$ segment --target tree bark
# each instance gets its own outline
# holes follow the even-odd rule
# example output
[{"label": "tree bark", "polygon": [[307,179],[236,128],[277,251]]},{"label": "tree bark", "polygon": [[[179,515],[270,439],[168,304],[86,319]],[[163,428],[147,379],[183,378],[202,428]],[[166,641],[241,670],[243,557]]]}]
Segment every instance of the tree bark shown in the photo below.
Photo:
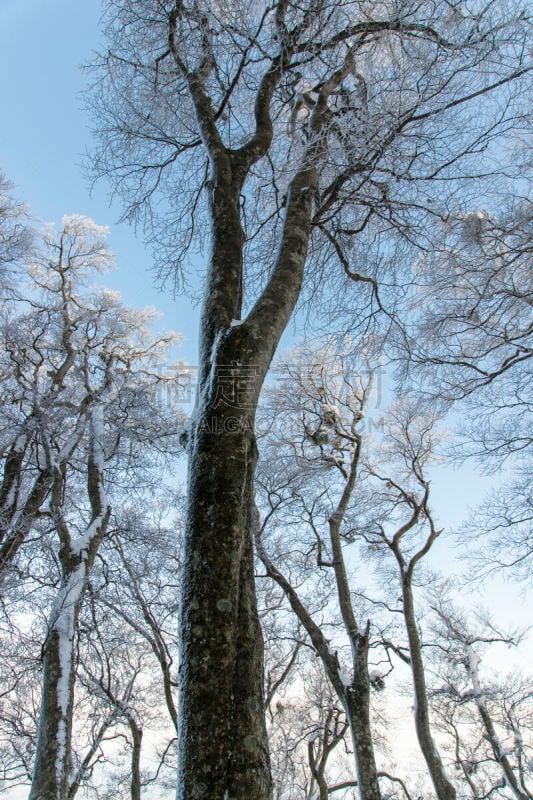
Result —
[{"label": "tree bark", "polygon": [[361,443],[357,438],[351,462],[350,471],[341,498],[335,511],[329,518],[329,529],[339,606],[345,629],[351,644],[353,673],[350,685],[344,687],[344,704],[349,722],[353,741],[360,794],[363,800],[381,800],[380,790],[370,723],[370,682],[368,666],[368,654],[370,625],[368,621],[365,629],[358,626],[352,604],[350,588],[341,540],[340,529],[356,482]]},{"label": "tree bark", "polygon": [[[180,631],[181,641],[179,724],[180,746],[178,796],[179,800],[244,800],[252,797],[260,800],[271,797],[270,771],[264,723],[262,641],[256,609],[250,519],[255,448],[251,416],[210,412],[199,422],[191,455],[189,486],[189,516],[184,559]],[[228,431],[233,425],[247,429]]]},{"label": "tree bark", "polygon": [[368,669],[368,628],[365,634],[360,634],[357,650],[354,660],[354,674],[350,686],[346,687],[344,704],[352,735],[356,760],[357,773],[360,795],[363,800],[381,800],[381,796],[370,721],[370,681]]},{"label": "tree bark", "polygon": [[405,621],[408,638],[415,699],[415,707],[414,712],[417,737],[433,783],[438,800],[456,800],[456,790],[446,775],[441,758],[431,734],[427,693],[421,643],[415,614],[410,574],[403,574],[402,583],[402,591]]},{"label": "tree bark", "polygon": [[130,790],[131,796],[131,800],[141,800],[141,781],[140,762],[142,742],[143,735],[143,731],[132,715],[128,716],[128,722],[132,736],[131,776]]},{"label": "tree bark", "polygon": [[80,569],[63,578],[61,589],[51,614],[47,638],[43,650],[42,700],[33,776],[29,800],[64,800],[68,797],[71,760],[71,735],[75,669],[74,668],[75,636],[79,611],[87,574],[82,564]]},{"label": "tree bark", "polygon": [[103,406],[97,406],[91,420],[91,438],[87,469],[87,492],[91,507],[91,519],[83,538],[73,541],[63,513],[63,497],[66,468],[58,466],[55,471],[50,504],[51,512],[61,544],[59,555],[62,570],[61,585],[50,615],[47,638],[43,647],[43,678],[41,690],[41,707],[33,776],[29,800],[67,800],[69,793],[75,670],[75,652],[78,618],[89,577],[99,545],[106,533],[111,510],[105,491],[103,474],[104,458],[102,446],[103,432]]},{"label": "tree bark", "polygon": [[381,800],[379,784],[370,725],[370,682],[368,670],[368,629],[362,634],[357,634],[352,645],[353,665],[353,675],[349,683],[342,679],[336,654],[331,651],[328,641],[301,601],[295,589],[269,559],[258,536],[257,541],[257,550],[269,577],[276,581],[284,592],[293,610],[307,632],[312,644],[322,661],[327,676],[345,711],[354,744],[355,763],[361,797],[365,800]]},{"label": "tree bark", "polygon": [[279,248],[269,281],[245,320],[240,321],[242,298],[242,230],[240,220],[239,198],[243,177],[242,154],[233,155],[216,148],[214,174],[210,187],[213,248],[201,325],[198,407],[189,442],[188,508],[182,577],[180,621],[180,682],[178,800],[270,800],[272,791],[264,713],[262,639],[255,599],[252,528],[253,479],[257,453],[253,424],[261,387],[280,338],[294,308],[301,287],[309,237],[313,190],[318,180],[318,172],[307,164],[293,179],[287,200],[285,220]]}]

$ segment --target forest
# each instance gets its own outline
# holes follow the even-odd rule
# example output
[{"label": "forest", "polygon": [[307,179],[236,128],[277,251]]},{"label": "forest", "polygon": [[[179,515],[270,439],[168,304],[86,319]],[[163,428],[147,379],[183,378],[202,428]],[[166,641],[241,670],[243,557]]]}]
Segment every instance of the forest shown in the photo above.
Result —
[{"label": "forest", "polygon": [[[87,56],[85,106],[95,139],[84,168],[94,182],[105,184],[153,255],[152,280],[199,305],[199,356],[195,369],[178,360],[182,330],[162,332],[154,308],[130,308],[107,283],[114,261],[105,227],[71,208],[57,225],[40,226],[5,174],[0,176],[0,791],[7,800],[119,800],[423,800],[533,799],[533,685],[530,630],[518,607],[527,600],[533,562],[531,478],[532,230],[531,178],[531,23],[527,4],[445,0],[272,0],[104,0],[101,51]],[[194,382],[194,403],[180,402]]]}]

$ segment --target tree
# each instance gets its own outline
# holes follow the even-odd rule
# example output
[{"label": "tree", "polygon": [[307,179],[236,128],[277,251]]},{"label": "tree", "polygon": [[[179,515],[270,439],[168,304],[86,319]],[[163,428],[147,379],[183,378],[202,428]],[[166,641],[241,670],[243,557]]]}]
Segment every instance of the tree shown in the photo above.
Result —
[{"label": "tree", "polygon": [[[195,257],[208,229],[209,255],[202,296],[197,410],[190,426],[188,504],[181,605],[180,740],[178,798],[269,798],[271,793],[262,696],[261,642],[253,582],[251,527],[252,486],[255,460],[254,416],[259,394],[277,343],[299,299],[352,282],[359,290],[360,306],[378,303],[377,274],[364,271],[383,236],[393,236],[386,249],[426,242],[425,233],[466,179],[484,175],[477,163],[491,163],[491,143],[520,121],[515,105],[526,68],[521,46],[527,22],[521,11],[440,3],[346,2],[333,6],[322,0],[309,0],[296,6],[287,1],[243,3],[108,1],[105,27],[110,49],[97,60],[93,99],[100,145],[95,158],[97,175],[108,177],[125,204],[125,216],[144,225],[149,239],[160,242],[161,274],[183,281],[182,265]],[[360,251],[368,257],[353,269],[350,262]],[[313,263],[303,275],[308,251]],[[341,265],[340,276],[335,275],[332,260]]]},{"label": "tree", "polygon": [[[422,563],[443,531],[436,526],[430,504],[429,466],[436,457],[436,445],[439,438],[436,431],[437,420],[428,409],[401,399],[389,412],[385,426],[383,442],[366,460],[364,491],[369,499],[370,514],[363,512],[355,525],[358,534],[381,559],[387,551],[394,557],[409,653],[402,658],[410,665],[413,683],[415,728],[420,748],[425,760],[438,800],[456,800],[456,789],[445,768],[439,747],[433,737],[425,666],[423,652],[423,641],[415,598],[416,576]],[[366,505],[363,496],[359,498],[362,506]],[[401,654],[402,650],[396,647],[396,653]]]},{"label": "tree", "polygon": [[[117,300],[110,295],[103,295],[93,308],[79,308],[76,292],[89,273],[103,270],[112,258],[103,241],[106,230],[83,218],[74,216],[64,219],[62,231],[56,242],[51,231],[44,233],[41,250],[35,254],[34,264],[25,263],[2,309],[1,327],[2,345],[2,444],[3,478],[0,490],[0,580],[4,581],[12,563],[52,489],[53,483],[79,446],[101,393],[110,389],[104,380],[97,389],[89,383],[90,364],[94,357],[92,346],[94,321]],[[77,369],[78,378],[74,397],[70,377]],[[100,343],[104,353],[106,334],[102,330],[103,338]],[[83,377],[85,370],[88,374],[85,383]]]},{"label": "tree", "polygon": [[[2,423],[6,440],[2,494],[5,526],[2,547],[2,567],[24,580],[24,573],[17,569],[17,556],[29,533],[58,537],[54,555],[60,573],[42,644],[42,697],[30,798],[67,798],[69,788],[78,617],[98,550],[110,527],[113,496],[121,481],[146,476],[159,448],[163,453],[178,449],[176,435],[180,422],[167,420],[157,405],[157,386],[161,380],[154,369],[174,335],[155,337],[148,330],[153,311],[138,312],[123,307],[116,293],[87,289],[87,283],[111,261],[104,243],[105,230],[84,217],[66,217],[57,239],[51,230],[45,233],[42,251],[26,267],[26,283],[15,288],[3,319],[2,336],[6,345],[4,391],[12,393],[3,407]],[[137,464],[141,448],[146,450]]]},{"label": "tree", "polygon": [[531,751],[533,743],[529,734],[532,712],[532,689],[530,680],[514,671],[503,679],[495,674],[493,669],[483,670],[481,663],[486,660],[487,650],[499,644],[508,648],[519,644],[520,634],[506,634],[499,631],[487,615],[478,615],[474,621],[452,603],[448,591],[436,593],[432,607],[435,613],[436,653],[434,668],[442,684],[429,693],[430,700],[442,728],[451,739],[450,749],[453,753],[456,768],[475,797],[487,797],[503,789],[517,800],[531,799]]},{"label": "tree", "polygon": [[[103,557],[105,566],[93,580],[90,587],[93,612],[93,624],[85,624],[85,635],[91,642],[93,658],[88,667],[83,666],[85,684],[98,695],[104,694],[109,706],[130,727],[131,751],[130,769],[124,768],[124,784],[130,779],[132,800],[148,787],[168,786],[168,780],[174,782],[177,715],[175,694],[177,666],[177,633],[174,629],[178,600],[178,583],[176,579],[176,567],[179,563],[180,543],[175,537],[176,518],[171,529],[168,522],[169,514],[175,512],[176,497],[168,498],[160,495],[154,485],[155,504],[147,499],[121,510],[119,536],[114,537]],[[155,742],[156,753],[150,757],[150,765],[141,770],[141,747],[144,728],[156,733]],[[117,647],[123,654],[122,661],[127,663],[133,652],[141,667],[117,670],[113,650]],[[117,684],[116,673],[125,675]],[[116,779],[112,785],[115,793],[117,786]],[[122,700],[127,691],[127,701]]]},{"label": "tree", "polygon": [[29,224],[27,210],[23,205],[15,200],[12,193],[13,186],[0,171],[0,285],[3,299],[5,290],[12,282],[13,275],[22,258],[29,255],[32,251],[33,233]]},{"label": "tree", "polygon": [[358,783],[351,778],[347,758],[334,759],[338,750],[347,750],[346,736],[348,727],[343,711],[339,707],[329,684],[315,658],[311,656],[302,667],[299,674],[304,678],[302,687],[295,685],[284,687],[269,710],[271,721],[270,747],[272,756],[275,800],[290,800],[297,797],[307,800],[326,800],[331,794],[339,800],[346,800]]},{"label": "tree", "polygon": [[[164,493],[144,475],[145,489],[122,497],[113,490],[113,509],[106,539],[101,543],[78,618],[75,659],[75,682],[70,770],[67,795],[70,800],[77,796],[118,797],[130,800],[141,792],[168,789],[175,776],[175,729],[168,705],[166,679],[145,618],[157,621],[159,643],[163,645],[173,694],[176,677],[171,658],[176,649],[174,632],[165,621],[174,614],[178,589],[175,585],[175,544],[163,520],[173,512]],[[59,580],[56,547],[51,535],[31,541],[19,552],[18,565],[26,577],[4,595],[0,651],[0,765],[3,789],[31,784],[40,709],[43,645],[48,629],[49,609],[54,600]],[[131,585],[124,577],[124,559],[137,578]],[[109,463],[110,475],[119,473]]]},{"label": "tree", "polygon": [[[354,522],[355,530],[374,552],[383,574],[387,576],[386,549],[393,556],[396,567],[396,582],[401,594],[399,598],[409,648],[391,644],[392,651],[409,665],[413,678],[415,720],[417,736],[437,797],[454,797],[465,791],[477,797],[486,797],[505,786],[517,797],[526,798],[528,790],[524,786],[530,744],[521,732],[529,712],[530,691],[519,684],[511,689],[495,690],[495,680],[485,693],[481,683],[477,645],[499,642],[513,643],[512,637],[504,637],[490,621],[485,621],[480,632],[473,632],[466,617],[455,610],[449,593],[442,592],[435,603],[435,593],[428,589],[429,600],[420,597],[420,587],[435,585],[436,575],[424,569],[424,562],[444,530],[438,528],[431,508],[430,467],[439,455],[437,422],[427,407],[403,398],[389,414],[383,430],[383,440],[365,460],[362,468],[364,491],[359,497],[358,507],[368,509],[359,513]],[[442,739],[434,739],[433,732],[444,729],[455,738],[454,747],[447,749],[458,772],[453,778],[446,767]],[[438,661],[446,663],[448,687],[436,688],[432,681]],[[428,602],[437,619],[438,636],[432,636],[427,624]],[[482,722],[477,724],[461,706],[472,700]],[[494,780],[493,760],[500,764],[503,775]],[[464,748],[471,753],[464,763],[460,756]],[[507,747],[503,746],[499,738],[502,728]],[[518,710],[513,720],[509,712],[512,707]],[[510,752],[507,745],[512,736],[514,743]],[[467,690],[464,685],[465,677],[472,686]],[[477,742],[475,736],[476,728],[481,731]],[[435,698],[448,703],[437,705]],[[472,773],[480,766],[477,778]],[[457,778],[465,782],[457,787]],[[431,657],[433,650],[440,655]]]},{"label": "tree", "polygon": [[[370,668],[369,660],[387,662],[384,650],[390,650],[410,667],[413,679],[415,728],[437,797],[443,800],[457,796],[455,786],[447,776],[439,748],[432,735],[425,662],[415,592],[420,563],[440,535],[431,513],[428,468],[436,456],[436,421],[428,410],[403,400],[383,410],[383,427],[378,441],[373,440],[369,425],[363,429],[376,374],[364,361],[362,366],[338,352],[332,340],[321,346],[299,348],[280,368],[282,379],[266,393],[271,402],[260,413],[260,429],[265,433],[256,486],[265,518],[261,532],[276,551],[276,557],[267,555],[265,544],[259,539],[257,550],[269,576],[279,584],[320,658],[352,730],[359,788],[363,797],[380,797],[374,750],[376,736],[371,729],[369,713],[371,687],[384,688],[383,672]],[[347,568],[354,559],[347,552],[354,543],[365,544],[378,560],[380,579],[374,590],[391,617],[400,614],[404,618],[408,647],[391,642],[389,637],[379,636],[378,624],[370,625],[378,615],[378,602],[370,603],[361,584],[367,576]],[[363,613],[355,607],[366,597],[365,622],[356,621]],[[390,572],[387,558],[390,552],[396,565],[396,576]],[[327,571],[335,574],[331,586],[328,580]],[[326,636],[326,626],[331,627],[333,638]],[[400,592],[400,606],[393,599]],[[350,648],[342,647],[347,638]],[[318,584],[312,577],[320,574]]]},{"label": "tree", "polygon": [[[353,742],[358,786],[362,798],[381,798],[370,719],[370,695],[373,682],[369,665],[370,621],[355,610],[344,545],[350,538],[350,511],[357,482],[362,442],[361,421],[365,416],[374,373],[364,364],[364,375],[357,365],[337,352],[333,341],[321,346],[301,348],[279,369],[282,380],[267,392],[267,400],[260,410],[261,456],[256,483],[258,500],[264,519],[256,524],[257,551],[269,577],[278,584],[321,660],[326,675],[346,716]],[[331,626],[340,629],[333,644],[316,618],[324,617],[325,609],[334,605]],[[322,587],[327,587],[315,613],[312,606],[317,604],[317,584],[313,581],[312,589],[306,588],[310,571],[320,571]],[[267,553],[267,541],[276,542],[277,558]],[[301,563],[291,564],[293,551],[302,552]],[[329,583],[327,571],[333,571],[334,579]],[[304,584],[299,591],[294,584]],[[349,648],[342,648],[345,639]]]},{"label": "tree", "polygon": [[533,546],[531,539],[531,402],[527,387],[531,379],[533,286],[530,267],[533,208],[527,198],[519,193],[513,198],[485,198],[495,206],[491,211],[459,209],[443,226],[441,242],[420,261],[417,296],[412,303],[413,316],[404,368],[418,392],[422,392],[432,401],[461,414],[454,452],[457,460],[475,459],[486,473],[507,470],[511,474],[507,484],[491,493],[463,527],[463,533],[470,541],[483,540],[482,548],[476,548],[477,573],[482,576],[496,567],[507,567],[517,576],[526,578],[530,575]]},{"label": "tree", "polygon": [[[173,626],[178,600],[178,584],[176,580],[176,567],[179,563],[179,541],[171,540],[170,533],[154,508],[148,516],[139,509],[129,508],[121,525],[121,539],[113,543],[111,553],[113,557],[106,569],[105,577],[100,587],[92,585],[92,594],[105,612],[112,611],[116,624],[122,622],[131,629],[129,633],[145,641],[158,663],[161,674],[165,703],[172,726],[177,734],[178,717],[174,697],[175,678],[174,666],[177,650]],[[129,546],[124,547],[121,541],[127,537]],[[164,509],[167,514],[170,503]],[[141,552],[143,543],[146,549]]]}]

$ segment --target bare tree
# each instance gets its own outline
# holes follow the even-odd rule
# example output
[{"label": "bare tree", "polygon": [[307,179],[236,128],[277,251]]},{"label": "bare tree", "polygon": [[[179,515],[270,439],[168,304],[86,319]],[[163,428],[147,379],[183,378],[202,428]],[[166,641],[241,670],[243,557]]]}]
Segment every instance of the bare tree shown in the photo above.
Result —
[{"label": "bare tree", "polygon": [[487,651],[499,644],[508,648],[519,644],[520,634],[503,634],[488,617],[472,620],[454,606],[446,592],[441,592],[434,601],[436,644],[433,668],[437,673],[441,682],[430,694],[430,700],[441,726],[451,738],[456,766],[474,797],[489,797],[492,793],[504,790],[518,800],[531,799],[531,752],[533,745],[530,735],[531,715],[533,711],[531,682],[514,673],[503,679],[494,674],[494,670],[482,668],[481,663],[487,660]]},{"label": "bare tree", "polygon": [[[115,498],[108,537],[103,541],[90,577],[85,603],[80,610],[76,672],[77,702],[74,736],[79,740],[73,754],[78,756],[70,778],[69,798],[73,798],[80,787],[96,788],[102,782],[113,788],[114,796],[137,800],[148,787],[153,791],[161,788],[175,772],[175,710],[173,696],[175,678],[171,670],[176,638],[165,622],[175,610],[177,588],[168,577],[174,574],[176,553],[162,518],[173,511],[156,484],[162,477],[157,472],[138,498]],[[118,762],[112,772],[111,765],[118,755]],[[98,769],[98,758],[106,766]],[[151,631],[157,622],[157,635]]]},{"label": "bare tree", "polygon": [[[0,578],[4,579],[28,533],[64,469],[82,443],[96,408],[102,403],[102,394],[113,394],[112,375],[105,370],[121,360],[122,338],[106,328],[107,320],[97,329],[102,317],[115,315],[117,329],[128,324],[128,313],[118,308],[117,297],[108,291],[82,301],[79,296],[86,283],[111,263],[111,255],[105,245],[105,229],[82,217],[64,217],[62,230],[56,238],[52,230],[46,231],[33,261],[25,264],[2,312],[1,328],[2,344],[2,417],[1,438],[3,471],[0,495]],[[135,320],[130,316],[129,329],[146,326],[149,316],[141,314]],[[101,379],[96,386],[91,380],[98,362],[102,367],[98,374]],[[107,356],[106,348],[115,340],[117,347]]]},{"label": "bare tree", "polygon": [[[375,647],[373,658],[388,662],[385,652],[401,659],[412,671],[415,700],[415,725],[420,745],[438,798],[455,798],[456,787],[446,773],[438,745],[433,738],[422,636],[415,596],[415,573],[442,531],[436,528],[430,508],[428,468],[436,454],[436,420],[427,410],[402,400],[390,409],[380,409],[384,423],[378,442],[364,426],[374,373],[364,361],[362,367],[337,351],[333,340],[322,346],[300,347],[280,369],[281,380],[266,392],[271,402],[260,413],[260,430],[264,430],[257,480],[258,493],[264,518],[257,548],[269,576],[279,584],[324,664],[325,671],[346,713],[354,742],[360,796],[380,796],[368,781],[373,776],[377,788],[379,776],[373,752],[376,736],[370,729],[369,706],[371,685],[384,688],[383,671],[369,669],[369,646]],[[364,590],[362,574],[348,575],[347,548],[355,542],[366,542],[378,562],[379,584],[369,592],[385,599],[372,603]],[[362,611],[379,619],[378,606],[384,608],[389,616],[403,617],[409,646],[398,644],[398,630],[391,640],[390,623],[371,641],[369,623],[356,622]],[[350,642],[351,659],[343,652],[341,630]],[[399,607],[390,597],[395,585],[401,594]],[[396,578],[387,561],[388,552],[394,556]],[[265,535],[275,555],[269,555],[261,538]],[[337,620],[335,626],[332,595],[337,595]],[[333,639],[326,637],[325,624],[332,626]],[[313,572],[320,575],[320,586],[311,579]],[[321,532],[325,522],[330,530],[328,538]],[[335,574],[330,585],[327,572]]]},{"label": "bare tree", "polygon": [[298,798],[325,800],[330,796],[343,800],[351,795],[358,783],[350,775],[348,748],[346,739],[349,729],[343,710],[337,704],[335,695],[325,677],[321,666],[316,663],[316,657],[312,656],[301,665],[300,675],[303,680],[282,689],[270,706],[271,726],[270,744],[272,757],[275,800],[290,800]]},{"label": "bare tree", "polygon": [[[2,424],[6,441],[4,469],[2,566],[24,580],[24,571],[17,571],[17,556],[29,533],[57,538],[55,557],[60,573],[42,644],[42,698],[30,797],[67,798],[69,788],[74,683],[78,616],[98,549],[108,531],[114,487],[129,476],[141,478],[159,448],[167,452],[180,424],[166,420],[158,406],[156,390],[160,380],[154,369],[173,336],[154,337],[148,329],[153,312],[137,312],[123,307],[117,294],[85,286],[111,260],[104,243],[104,230],[82,216],[65,218],[57,239],[50,229],[45,235],[43,250],[26,267],[27,281],[12,291],[12,300],[1,330],[6,346],[6,393],[11,389],[16,403],[6,402],[2,410]],[[146,449],[141,462],[135,465],[141,448]],[[9,427],[10,417],[15,417],[14,430]]]},{"label": "bare tree", "polygon": [[505,570],[515,579],[527,582],[531,574],[532,566],[533,544],[531,531],[533,522],[530,471],[525,458],[524,462],[515,465],[510,471],[511,479],[501,487],[491,490],[479,505],[468,516],[464,523],[459,526],[457,532],[464,547],[471,556],[474,566],[467,580],[488,578],[496,570]]},{"label": "bare tree", "polygon": [[[160,664],[145,629],[144,610],[158,621],[159,641],[165,642],[169,671],[176,637],[165,621],[173,613],[176,601],[174,546],[161,520],[172,512],[165,492],[160,492],[161,475],[158,469],[152,478],[145,472],[141,479],[145,488],[126,492],[113,486],[113,509],[106,538],[99,547],[84,600],[79,612],[74,663],[76,672],[68,800],[80,794],[101,797],[104,786],[112,787],[112,796],[131,799],[132,791],[166,789],[175,776],[175,729],[167,707],[167,692]],[[49,610],[57,593],[60,576],[56,543],[51,532],[45,532],[44,528],[37,537],[32,529],[31,541],[20,551],[17,563],[21,580],[4,593],[0,633],[0,751],[1,787],[7,789],[31,784],[39,720],[44,640],[48,631]],[[144,604],[136,603],[123,574],[123,556],[136,567],[136,588],[142,590]],[[108,464],[110,478],[121,480],[116,465]],[[115,606],[122,589],[122,602]]]},{"label": "bare tree", "polygon": [[[134,504],[126,502],[115,519],[115,532],[100,555],[101,564],[89,587],[92,616],[84,625],[84,638],[90,646],[93,658],[82,661],[78,670],[79,678],[89,693],[103,700],[108,714],[114,716],[115,725],[130,728],[127,737],[131,750],[131,761],[120,773],[120,784],[129,782],[131,800],[145,791],[163,787],[175,776],[175,747],[177,732],[176,690],[177,684],[177,633],[174,629],[178,597],[176,567],[179,563],[180,542],[175,539],[175,493],[169,498],[154,487],[155,503],[144,497]],[[149,730],[149,738],[155,740],[142,769],[141,751],[144,729]],[[171,531],[167,526],[171,511],[174,525]],[[117,775],[113,785],[117,788]]]},{"label": "bare tree", "polygon": [[[258,554],[266,569],[267,575],[279,585],[322,662],[326,675],[346,715],[353,741],[359,790],[362,798],[381,798],[370,719],[371,672],[369,667],[370,621],[357,619],[344,551],[350,530],[349,512],[357,482],[362,440],[360,424],[365,414],[373,375],[366,365],[366,375],[336,351],[331,340],[325,345],[299,349],[279,368],[283,380],[266,393],[270,401],[260,413],[261,457],[256,483],[263,520],[258,526],[256,541]],[[325,605],[332,605],[332,594],[336,596],[334,625],[341,627],[344,636],[332,644],[312,608],[316,603],[316,585],[305,600],[294,584],[308,580],[308,566],[320,572],[327,594],[317,610],[322,618]],[[302,549],[302,566],[295,564],[299,577],[292,575],[287,554]],[[283,537],[282,530],[293,534],[287,540],[277,541],[277,558],[267,554],[266,541]],[[351,656],[339,657],[340,643],[346,637]],[[325,575],[329,570],[335,574],[331,584]]]},{"label": "bare tree", "polygon": [[[305,285],[308,296],[349,283],[376,305],[376,277],[350,265],[360,246],[369,255],[390,231],[406,243],[420,241],[466,178],[484,175],[483,153],[491,163],[490,143],[518,123],[514,97],[528,68],[521,45],[527,21],[521,11],[437,3],[330,3],[310,0],[296,6],[287,0],[250,2],[108,1],[105,27],[110,48],[98,58],[93,97],[100,144],[95,158],[97,175],[108,177],[125,204],[125,216],[146,226],[148,238],[160,244],[162,274],[183,282],[183,264],[194,259],[205,238],[210,239],[200,329],[198,407],[189,431],[189,504],[182,586],[181,633],[179,798],[269,798],[271,792],[263,711],[261,642],[253,583],[251,524],[252,485],[255,460],[254,415],[259,393],[275,349]],[[314,258],[304,277],[308,251]],[[342,268],[335,277],[332,260]]]},{"label": "bare tree", "polygon": [[[533,212],[530,200],[520,194],[505,203],[496,193],[494,209],[459,209],[443,226],[442,239],[433,252],[420,261],[417,296],[412,303],[414,318],[405,366],[417,390],[441,405],[451,406],[462,416],[453,450],[456,458],[476,460],[485,472],[495,472],[505,468],[515,473],[505,486],[494,491],[462,527],[462,534],[472,542],[482,538],[482,547],[476,548],[477,573],[483,576],[496,567],[507,567],[518,577],[530,576],[533,545],[531,538],[531,398],[528,389],[531,379],[533,286],[530,267]],[[524,166],[524,180],[528,171],[522,159],[518,159],[519,168]]]},{"label": "bare tree", "polygon": [[[138,712],[143,704],[140,699],[141,695],[146,694],[146,679],[141,689],[141,676],[147,674],[151,667],[146,650],[138,647],[133,650],[130,643],[117,642],[118,636],[113,639],[100,621],[93,618],[96,625],[100,622],[95,638],[98,643],[97,657],[90,660],[86,657],[82,660],[78,668],[78,680],[87,690],[89,694],[102,700],[106,712],[90,747],[71,778],[68,795],[69,799],[75,796],[80,786],[86,783],[94,764],[95,752],[111,732],[115,733],[126,728],[127,732],[121,734],[131,751],[127,767],[125,781],[129,790],[127,795],[130,800],[140,800],[143,781],[141,767],[141,757],[144,729],[144,714]],[[119,787],[115,781],[115,791],[119,795]]]},{"label": "bare tree", "polygon": [[0,170],[0,289],[4,300],[4,292],[12,286],[23,258],[31,254],[33,243],[33,233],[29,222],[27,210],[24,205],[17,201],[13,194],[13,187]]},{"label": "bare tree", "polygon": [[380,565],[386,575],[388,567],[384,558],[387,551],[393,556],[408,644],[408,652],[396,646],[394,652],[410,666],[413,681],[415,726],[418,739],[438,800],[455,800],[456,789],[446,770],[438,745],[433,737],[423,647],[423,640],[415,593],[418,572],[423,566],[423,561],[443,531],[436,526],[430,505],[430,485],[428,470],[436,455],[436,446],[439,440],[436,428],[437,418],[429,409],[402,398],[389,410],[385,424],[383,440],[365,459],[363,494],[360,498],[360,504],[368,504],[369,511],[360,514],[354,524],[358,536],[367,543],[377,557],[385,562]]},{"label": "bare tree", "polygon": [[[0,785],[2,789],[30,785],[31,779],[40,699],[38,669],[38,662],[35,656],[39,651],[38,639],[25,630],[16,617],[15,608],[27,612],[21,597],[13,597],[13,608],[9,608],[10,615],[2,618],[1,635],[0,670]],[[37,627],[38,620],[34,619],[34,623]]]},{"label": "bare tree", "polygon": [[[101,608],[105,617],[111,611],[116,624],[125,624],[130,630],[130,635],[149,648],[158,665],[161,676],[165,704],[174,733],[177,734],[178,718],[175,700],[177,645],[174,623],[177,610],[179,585],[176,579],[176,569],[179,565],[179,553],[180,541],[176,541],[174,528],[172,539],[164,521],[158,516],[157,509],[148,507],[149,513],[137,506],[126,509],[122,514],[119,531],[120,537],[114,537],[110,551],[110,558],[99,585],[94,581],[90,589],[94,600]],[[163,505],[165,513],[173,506]]]}]

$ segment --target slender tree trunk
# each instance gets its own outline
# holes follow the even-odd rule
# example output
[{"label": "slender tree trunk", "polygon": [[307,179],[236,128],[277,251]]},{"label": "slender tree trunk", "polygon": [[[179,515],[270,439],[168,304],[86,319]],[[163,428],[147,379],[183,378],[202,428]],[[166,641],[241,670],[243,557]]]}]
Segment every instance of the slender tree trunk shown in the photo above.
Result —
[{"label": "slender tree trunk", "polygon": [[336,510],[329,518],[329,529],[339,606],[345,629],[351,643],[353,676],[350,685],[344,687],[344,705],[348,719],[353,740],[359,789],[363,800],[381,800],[370,722],[370,683],[368,667],[368,657],[370,626],[369,621],[364,630],[358,626],[353,608],[349,583],[341,540],[340,529],[351,496],[355,485],[360,452],[360,439],[357,439],[352,459],[348,478]]},{"label": "slender tree trunk", "polygon": [[517,800],[531,800],[531,794],[527,792],[524,786],[520,786],[510,761],[500,741],[494,724],[485,702],[485,694],[481,687],[478,670],[479,659],[470,644],[466,644],[467,659],[466,664],[468,673],[472,682],[476,706],[484,727],[486,738],[493,752],[496,761],[500,764],[504,778],[506,784]]},{"label": "slender tree trunk", "polygon": [[74,800],[83,780],[89,769],[92,761],[98,751],[105,736],[111,726],[116,722],[117,716],[116,708],[102,723],[98,731],[94,737],[91,745],[86,752],[82,762],[77,769],[69,784],[68,800]]},{"label": "slender tree trunk", "polygon": [[61,543],[59,554],[62,570],[61,585],[50,615],[47,637],[43,649],[43,678],[41,692],[42,699],[33,776],[29,800],[67,800],[69,792],[75,670],[75,650],[78,618],[88,580],[100,542],[106,533],[111,510],[104,488],[103,477],[104,456],[102,447],[103,433],[103,405],[96,408],[91,423],[91,439],[87,470],[87,490],[92,512],[91,519],[84,536],[77,540],[72,540],[63,512],[63,494],[66,469],[60,466],[56,469],[50,503],[51,512]]},{"label": "slender tree trunk", "polygon": [[432,737],[430,724],[424,666],[422,656],[422,648],[419,635],[414,607],[412,587],[409,575],[403,575],[402,588],[404,615],[409,643],[411,667],[413,679],[415,702],[415,724],[418,741],[432,780],[438,800],[456,800],[456,790],[446,775],[439,752]]},{"label": "slender tree trunk", "polygon": [[501,767],[505,782],[517,800],[532,800],[532,794],[521,788],[509,759],[499,741],[495,727],[489,714],[483,702],[478,702],[476,697],[478,711],[484,726],[487,739],[490,744],[495,758]]},{"label": "slender tree trunk", "polygon": [[354,675],[350,686],[346,687],[344,705],[353,739],[359,789],[361,797],[365,800],[381,800],[381,797],[370,722],[370,681],[368,669],[368,628],[365,634],[360,634],[357,650],[354,659]]},{"label": "slender tree trunk", "polygon": [[47,638],[43,650],[42,700],[33,777],[29,800],[64,800],[68,797],[71,756],[72,715],[75,671],[74,666],[75,640],[77,621],[87,574],[85,565],[81,564],[78,569],[63,578],[63,584],[51,613]]},{"label": "slender tree trunk", "polygon": [[128,722],[132,736],[131,776],[131,782],[130,786],[131,796],[131,800],[141,800],[141,784],[140,761],[143,733],[142,729],[131,714],[128,718]]},{"label": "slender tree trunk", "polygon": [[[144,619],[150,630],[150,635],[146,636],[143,628],[139,631],[147,640],[160,666],[163,680],[163,689],[168,712],[177,734],[178,728],[178,716],[174,698],[171,670],[171,665],[162,632],[159,627],[158,621],[154,618],[151,609],[139,587],[138,577],[125,556],[121,546],[117,543],[118,549],[120,553],[123,567],[130,583],[130,589],[133,593],[142,611]],[[136,625],[134,620],[119,607],[109,604],[113,610],[135,629]]]},{"label": "slender tree trunk", "polygon": [[326,760],[322,757],[317,765],[314,750],[314,741],[308,741],[308,759],[313,779],[309,791],[309,795],[312,797],[316,797],[314,790],[315,782],[318,789],[318,795],[317,800],[328,800],[329,795],[328,786],[325,776],[325,768]]},{"label": "slender tree trunk", "polygon": [[293,610],[305,629],[317,653],[321,659],[326,673],[346,713],[354,745],[355,763],[360,793],[363,800],[381,800],[381,796],[374,753],[370,722],[370,682],[368,670],[368,629],[362,634],[352,637],[353,675],[349,682],[341,675],[336,654],[332,653],[329,644],[320,628],[314,621],[291,584],[270,560],[265,552],[258,533],[257,540],[257,550],[269,576],[282,588]]}]

